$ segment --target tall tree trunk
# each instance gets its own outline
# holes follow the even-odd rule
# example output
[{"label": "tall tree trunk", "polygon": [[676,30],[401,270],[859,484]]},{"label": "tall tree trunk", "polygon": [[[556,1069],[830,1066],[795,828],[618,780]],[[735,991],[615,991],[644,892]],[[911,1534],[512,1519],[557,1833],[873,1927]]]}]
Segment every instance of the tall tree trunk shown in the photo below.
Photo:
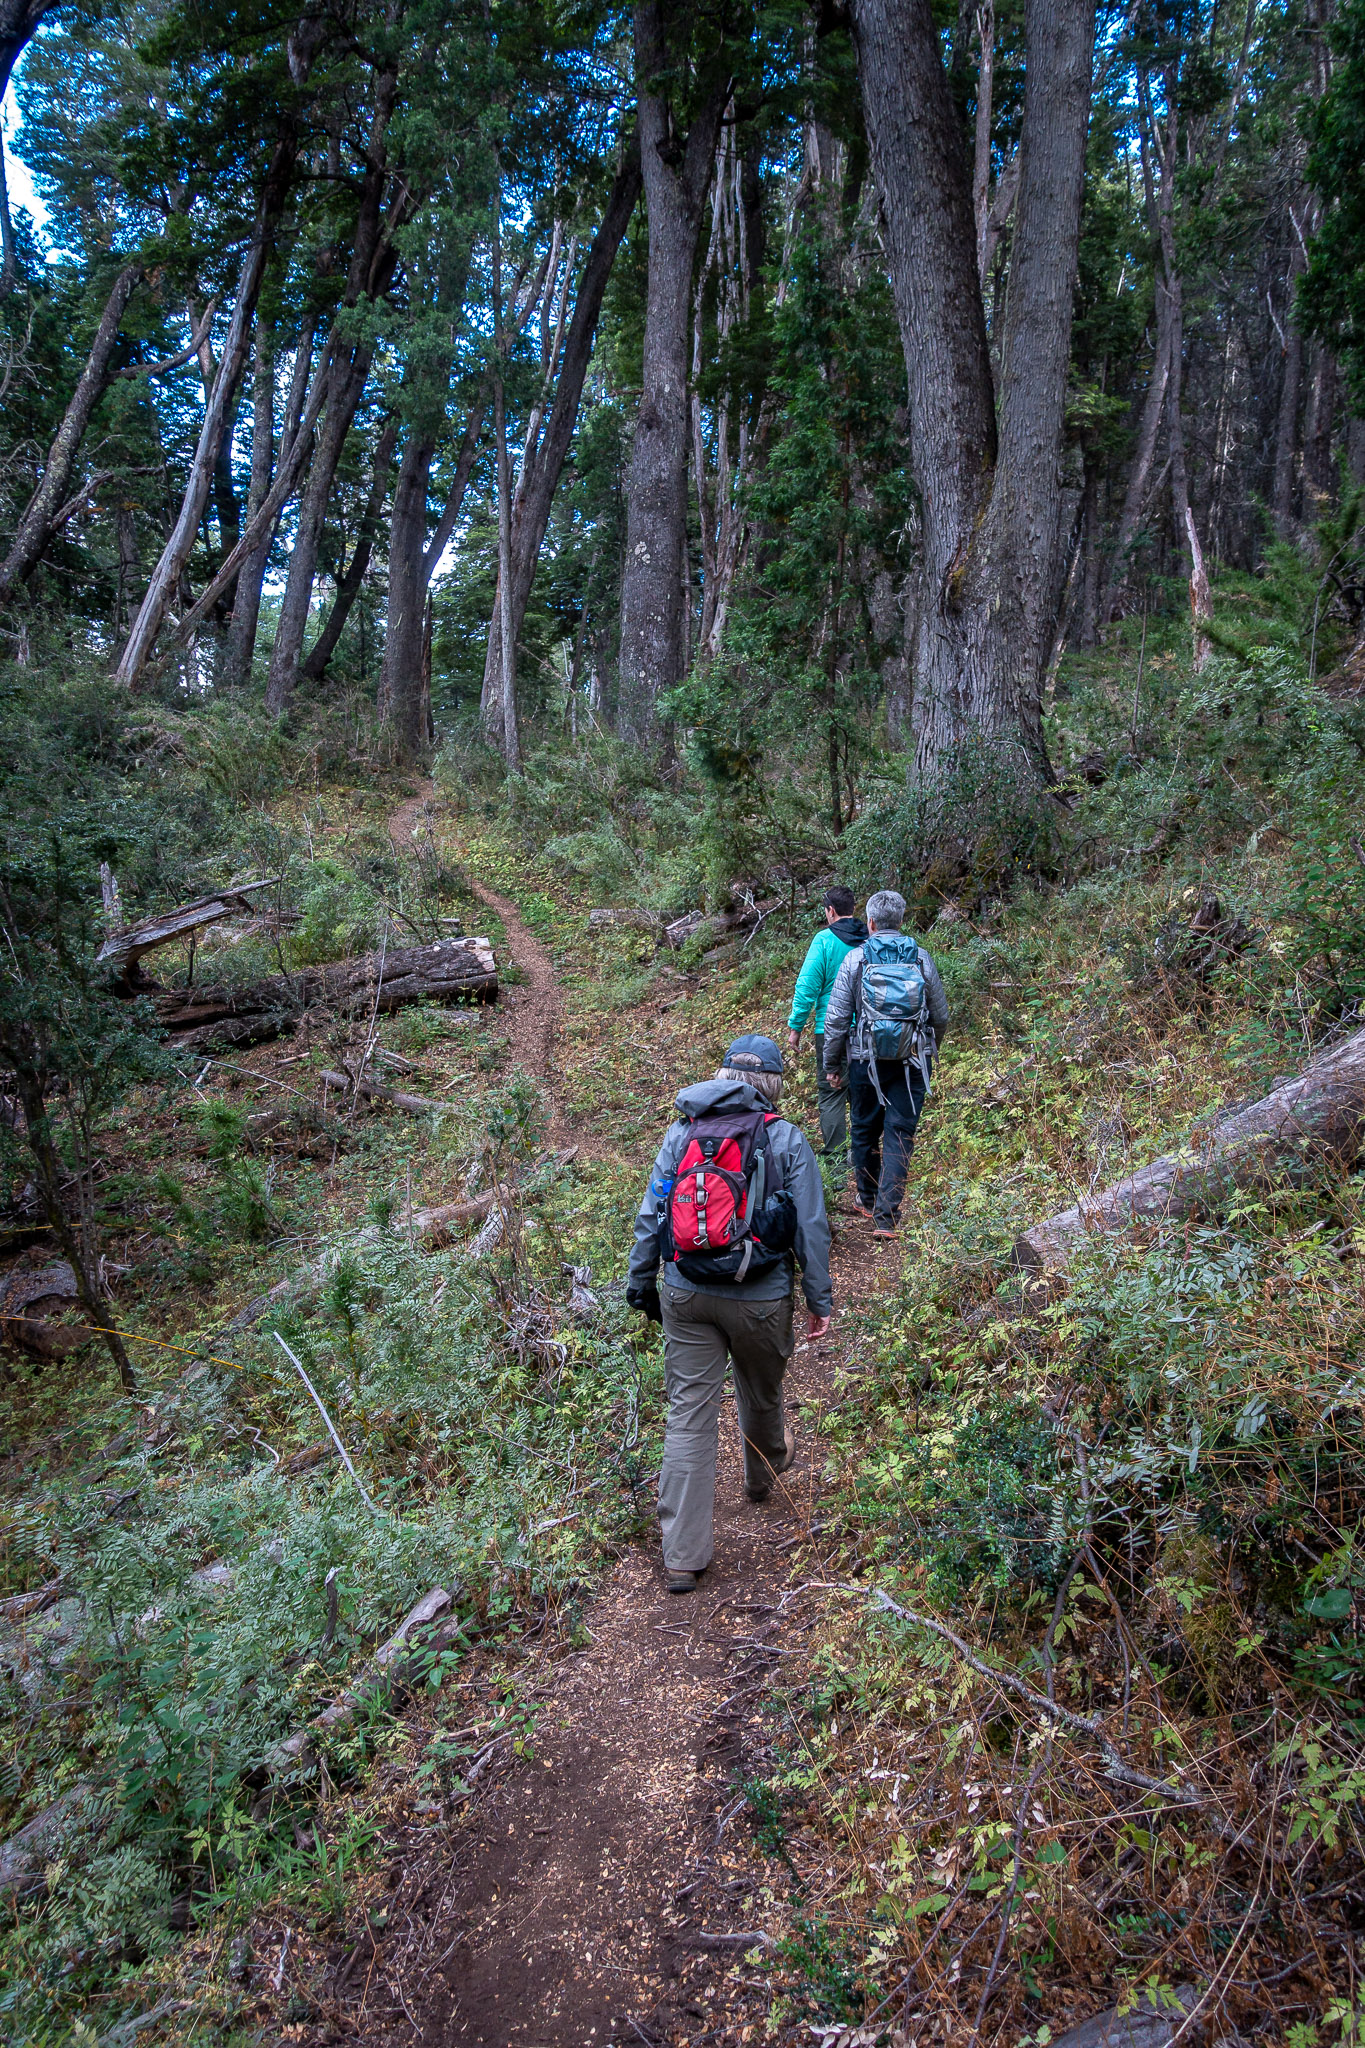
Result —
[{"label": "tall tree trunk", "polygon": [[344,573],[338,577],[333,605],[319,637],[302,664],[300,674],[313,682],[322,678],[333,655],[368,568],[385,498],[400,425],[396,417],[391,417],[384,423],[375,451],[370,492],[358,529],[352,555]]},{"label": "tall tree trunk", "polygon": [[1311,382],[1304,426],[1304,518],[1321,518],[1330,508],[1333,485],[1331,450],[1336,408],[1337,375],[1335,355],[1320,342],[1314,349]]},{"label": "tall tree trunk", "polygon": [[[369,375],[374,344],[363,339],[350,346],[339,345],[333,356],[324,418],[299,511],[298,523],[267,676],[266,709],[274,717],[284,712],[298,680],[322,533],[337,468]],[[386,139],[396,97],[397,73],[391,66],[377,77],[351,260],[343,296],[345,308],[376,297],[386,284],[396,258],[391,236],[398,219],[383,223],[382,210],[388,172]]]},{"label": "tall tree trunk", "polygon": [[511,615],[512,560],[511,555],[511,483],[507,444],[503,380],[500,372],[494,382],[494,414],[498,539],[498,594],[501,664],[499,700],[499,722],[502,752],[510,776],[521,772],[520,742],[515,689],[515,639]]},{"label": "tall tree trunk", "polygon": [[436,444],[436,433],[419,426],[410,427],[395,487],[389,537],[389,581],[384,646],[378,697],[378,715],[391,733],[402,759],[417,759],[425,745],[426,721],[423,712],[423,619],[431,576],[458,520],[472,472],[487,405],[486,395],[481,392],[472,408],[444,509],[430,541],[426,535],[429,475]]},{"label": "tall tree trunk", "polygon": [[244,368],[253,318],[276,228],[288,194],[297,155],[297,136],[292,132],[277,143],[265,176],[255,231],[245,259],[213,394],[207,405],[180,510],[152,577],[120,660],[116,678],[127,687],[137,688],[152,652],[166,612],[188,562],[208,496],[220,446]]},{"label": "tall tree trunk", "polygon": [[1159,277],[1156,292],[1156,329],[1155,346],[1123,502],[1098,613],[1098,623],[1105,626],[1113,616],[1120,593],[1127,577],[1129,553],[1140,526],[1151,485],[1152,470],[1166,408],[1166,394],[1170,365],[1170,329],[1168,300]]},{"label": "tall tree trunk", "polygon": [[0,569],[0,602],[8,598],[32,574],[52,535],[54,517],[66,501],[75,459],[94,409],[110,382],[112,357],[121,322],[132,294],[144,275],[144,266],[138,261],[125,266],[114,282],[78,383],[49,450],[43,476],[21,518],[11,549]]},{"label": "tall tree trunk", "polygon": [[420,756],[424,743],[420,712],[423,620],[427,586],[424,562],[429,474],[436,444],[436,434],[413,425],[405,443],[394,494],[389,537],[389,583],[384,648],[378,699],[379,718],[390,730],[402,759],[413,760]]},{"label": "tall tree trunk", "polygon": [[[639,143],[634,136],[627,142],[580,279],[545,434],[529,457],[514,500],[512,536],[511,629],[514,641],[520,635],[553,505],[554,497],[573,439],[602,304],[614,262],[642,188]],[[483,699],[485,706],[500,699],[502,668],[502,608],[500,587],[493,608],[486,660]]]},{"label": "tall tree trunk", "polygon": [[[264,329],[258,332],[253,404],[252,466],[248,497],[246,531],[232,553],[241,551],[244,538],[248,544],[233,584],[234,597],[223,670],[228,685],[243,686],[250,680],[258,628],[262,591],[279,518],[265,515],[275,475],[284,471],[295,449],[311,364],[315,320],[309,315],[298,338],[281,429],[277,468],[274,443],[275,365],[273,334]],[[255,542],[249,538],[259,528]]]},{"label": "tall tree trunk", "polygon": [[677,131],[668,99],[653,88],[676,63],[679,43],[692,31],[693,16],[678,0],[637,0],[634,19],[638,133],[649,228],[649,246],[642,384],[627,482],[626,558],[621,597],[619,717],[623,730],[642,743],[655,737],[657,696],[682,678],[685,658],[684,600],[681,569],[688,507],[687,367],[692,274],[701,219],[730,82],[717,63],[685,137]]},{"label": "tall tree trunk", "polygon": [[1167,308],[1169,361],[1166,391],[1166,411],[1172,508],[1177,547],[1185,558],[1191,611],[1195,667],[1202,668],[1212,648],[1202,628],[1211,614],[1210,592],[1203,554],[1189,495],[1183,416],[1183,285],[1177,259],[1174,213],[1179,128],[1174,68],[1168,69],[1165,80],[1166,114],[1164,134],[1156,121],[1147,72],[1138,67],[1138,98],[1152,160],[1161,172],[1154,188],[1147,154],[1143,158],[1149,210],[1154,213],[1160,254],[1161,284]]},{"label": "tall tree trunk", "polygon": [[301,503],[284,595],[281,602],[268,671],[265,703],[268,714],[278,717],[286,708],[298,681],[322,534],[336,474],[371,368],[372,350],[363,342],[351,350],[342,349],[334,361],[325,414]]},{"label": "tall tree trunk", "polygon": [[[251,468],[248,486],[247,525],[256,517],[268,494],[274,466],[275,334],[272,326],[258,319],[254,358]],[[242,686],[250,676],[264,575],[273,534],[247,560],[233,584],[233,604],[221,672],[223,681],[230,686]]]},{"label": "tall tree trunk", "polygon": [[873,164],[885,221],[892,286],[907,364],[912,464],[923,503],[924,560],[917,623],[913,720],[918,767],[929,774],[973,732],[1020,744],[1038,776],[1050,779],[1041,726],[1041,682],[1052,638],[1061,497],[1059,471],[1089,105],[1094,22],[1093,0],[1026,0],[1027,52],[1016,223],[1004,344],[998,433],[983,301],[977,269],[970,175],[930,0],[853,0],[854,39]]},{"label": "tall tree trunk", "polygon": [[1296,286],[1305,266],[1300,235],[1295,231],[1291,245],[1282,354],[1282,365],[1271,492],[1271,512],[1279,539],[1292,539],[1295,523],[1295,484],[1303,353],[1303,341],[1295,310]]}]

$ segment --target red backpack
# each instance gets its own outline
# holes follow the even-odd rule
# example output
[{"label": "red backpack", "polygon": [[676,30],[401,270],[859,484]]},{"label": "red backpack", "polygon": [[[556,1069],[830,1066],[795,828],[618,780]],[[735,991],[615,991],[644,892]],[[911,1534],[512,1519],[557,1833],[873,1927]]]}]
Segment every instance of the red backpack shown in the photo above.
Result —
[{"label": "red backpack", "polygon": [[781,1170],[768,1144],[767,1125],[777,1120],[776,1112],[730,1110],[704,1114],[691,1121],[685,1146],[657,1207],[661,1259],[699,1286],[727,1279],[738,1283],[771,1269],[792,1245],[796,1208],[781,1186]]}]

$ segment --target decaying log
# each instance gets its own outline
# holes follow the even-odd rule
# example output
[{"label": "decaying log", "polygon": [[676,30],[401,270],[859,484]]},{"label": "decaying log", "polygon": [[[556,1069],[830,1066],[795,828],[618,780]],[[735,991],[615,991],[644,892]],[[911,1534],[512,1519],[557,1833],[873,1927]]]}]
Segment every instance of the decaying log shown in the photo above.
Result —
[{"label": "decaying log", "polygon": [[0,1289],[0,1334],[44,1361],[59,1362],[92,1340],[92,1332],[85,1326],[55,1322],[50,1317],[77,1302],[78,1294],[74,1272],[69,1263],[60,1260],[38,1271],[13,1271]]},{"label": "decaying log", "polygon": [[[307,1726],[273,1747],[267,1761],[274,1775],[309,1765],[316,1759],[318,1739],[346,1727],[366,1702],[404,1682],[421,1633],[420,1650],[432,1655],[451,1645],[462,1630],[450,1611],[453,1605],[453,1594],[438,1586],[417,1602],[394,1633],[346,1689]],[[424,1633],[443,1616],[450,1617],[429,1635]]]},{"label": "decaying log", "polygon": [[259,1042],[291,1030],[307,1011],[317,1008],[339,1013],[390,1012],[415,1001],[494,1000],[499,989],[492,947],[484,937],[468,937],[367,955],[326,966],[304,969],[238,988],[219,985],[161,992],[155,1000],[159,1019],[175,1044],[198,1050]]},{"label": "decaying log", "polygon": [[409,1094],[395,1089],[385,1084],[329,1069],[324,1071],[322,1077],[329,1086],[347,1092],[354,1092],[366,1098],[387,1102],[399,1108],[413,1113],[452,1110],[456,1105],[431,1098]]},{"label": "decaying log", "polygon": [[[442,1249],[450,1243],[454,1231],[465,1224],[485,1219],[499,1197],[499,1190],[491,1188],[478,1196],[443,1205],[415,1210],[411,1218],[414,1235],[423,1239],[425,1250]],[[574,1161],[579,1148],[575,1146],[546,1156],[513,1181],[507,1193],[523,1198],[535,1192],[545,1172],[558,1172]]]},{"label": "decaying log", "polygon": [[134,925],[109,934],[96,954],[96,964],[111,966],[124,977],[145,953],[190,935],[236,911],[252,909],[252,895],[277,884],[278,877],[232,887],[201,898]]},{"label": "decaying log", "polygon": [[724,939],[754,928],[779,905],[777,899],[762,903],[748,903],[734,910],[709,916],[699,911],[690,912],[664,927],[664,937],[670,948],[679,949],[693,942],[704,945],[714,945]]},{"label": "decaying log", "polygon": [[1300,1075],[1278,1081],[1266,1097],[1223,1115],[1201,1143],[1186,1152],[1164,1156],[1133,1175],[1034,1226],[1016,1241],[1015,1262],[1033,1273],[1057,1272],[1085,1236],[1144,1226],[1155,1228],[1205,1211],[1230,1189],[1319,1171],[1349,1169],[1365,1146],[1365,1032],[1364,1028],[1310,1062]]},{"label": "decaying log", "polygon": [[588,912],[588,930],[593,931],[614,928],[623,928],[647,932],[658,938],[663,930],[662,921],[658,914],[636,908],[625,907],[621,908],[595,908]]}]

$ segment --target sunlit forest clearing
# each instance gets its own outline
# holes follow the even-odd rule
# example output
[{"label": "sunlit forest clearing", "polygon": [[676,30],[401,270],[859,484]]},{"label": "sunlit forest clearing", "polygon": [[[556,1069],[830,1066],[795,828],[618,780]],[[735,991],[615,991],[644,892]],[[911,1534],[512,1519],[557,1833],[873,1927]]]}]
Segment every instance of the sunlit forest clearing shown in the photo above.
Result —
[{"label": "sunlit forest clearing", "polygon": [[[1365,2032],[1365,1442],[1365,432],[1364,6],[854,1],[848,9],[556,9],[414,0],[385,10],[61,5],[0,5],[6,187],[0,327],[0,2016],[14,2043],[821,2044],[821,2048],[1355,2048]],[[785,1384],[794,1458],[757,1489],[725,1396],[711,1562],[673,1591],[658,1520],[667,1343],[626,1283],[633,1229],[676,1098],[757,1033],[786,1061],[779,1111],[813,1141],[832,1233],[833,1326],[797,1321]],[[822,1129],[815,1050],[792,1005],[832,887],[901,894],[948,1004],[897,1229],[882,1230]]]}]

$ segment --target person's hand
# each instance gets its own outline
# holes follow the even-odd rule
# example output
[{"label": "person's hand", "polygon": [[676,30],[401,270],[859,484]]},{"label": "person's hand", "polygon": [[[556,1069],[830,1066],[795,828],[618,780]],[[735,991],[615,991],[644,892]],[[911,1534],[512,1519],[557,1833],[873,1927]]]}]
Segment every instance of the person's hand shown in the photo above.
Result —
[{"label": "person's hand", "polygon": [[648,1321],[662,1323],[661,1299],[657,1285],[651,1284],[642,1286],[629,1285],[626,1291],[626,1299],[629,1306],[646,1317]]},{"label": "person's hand", "polygon": [[845,1078],[842,1071],[826,1068],[824,1076],[827,1086],[835,1091],[843,1088]]},{"label": "person's hand", "polygon": [[790,1052],[794,1056],[799,1055],[801,1034],[797,1029],[789,1028],[788,1039]]},{"label": "person's hand", "polygon": [[813,1343],[820,1342],[830,1331],[831,1318],[829,1314],[821,1316],[811,1312],[808,1319],[807,1341]]}]

